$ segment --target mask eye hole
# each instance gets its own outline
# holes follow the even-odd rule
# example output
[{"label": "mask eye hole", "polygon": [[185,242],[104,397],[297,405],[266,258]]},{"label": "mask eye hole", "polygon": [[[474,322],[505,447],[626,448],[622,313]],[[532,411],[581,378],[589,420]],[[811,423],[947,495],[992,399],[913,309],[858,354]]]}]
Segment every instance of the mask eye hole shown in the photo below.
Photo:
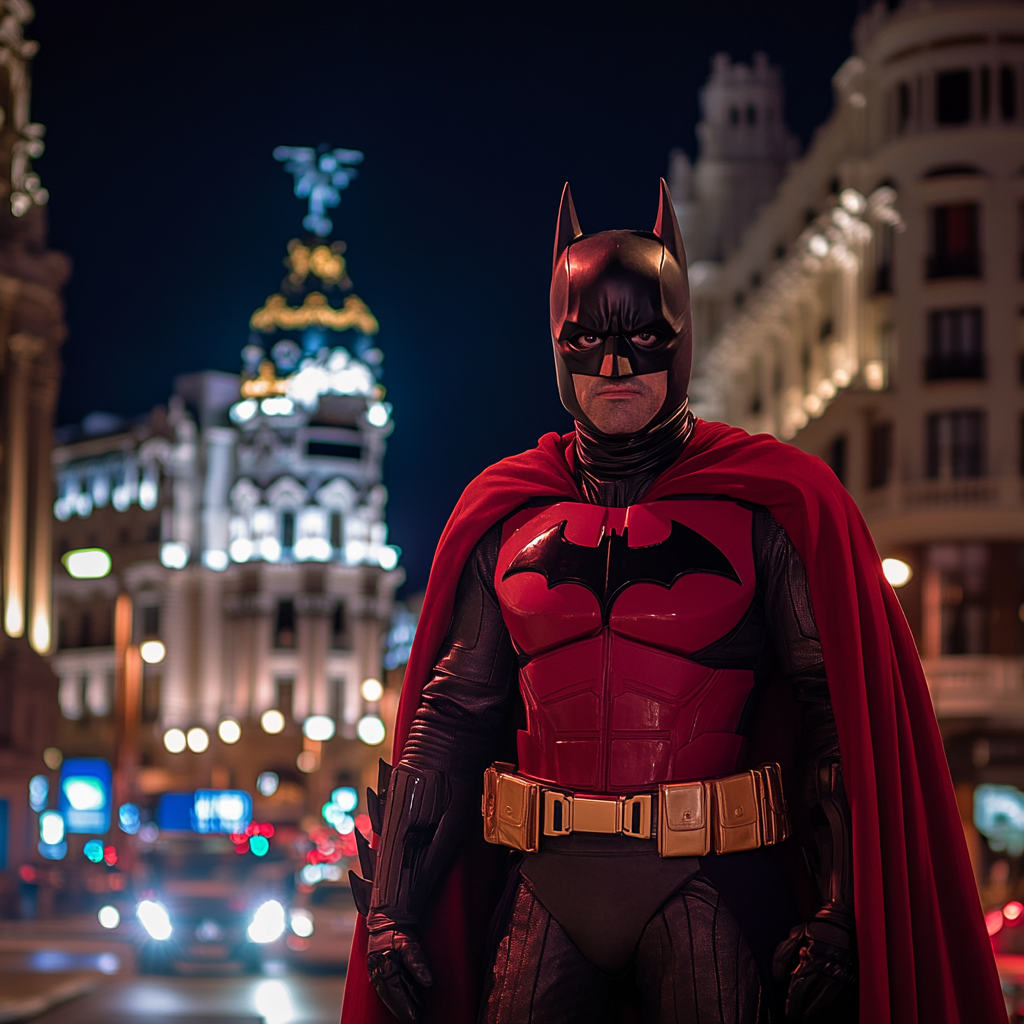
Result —
[{"label": "mask eye hole", "polygon": [[569,343],[574,349],[586,351],[591,350],[603,344],[604,339],[599,336],[593,335],[581,334],[571,339]]},{"label": "mask eye hole", "polygon": [[635,345],[642,348],[649,348],[658,344],[662,340],[659,336],[652,332],[647,331],[636,333],[629,338],[630,342]]}]

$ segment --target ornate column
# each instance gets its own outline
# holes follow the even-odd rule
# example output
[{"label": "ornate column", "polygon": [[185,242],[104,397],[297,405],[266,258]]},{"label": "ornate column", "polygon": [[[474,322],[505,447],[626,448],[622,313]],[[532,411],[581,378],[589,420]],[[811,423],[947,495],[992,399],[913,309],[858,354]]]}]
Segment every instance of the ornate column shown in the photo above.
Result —
[{"label": "ornate column", "polygon": [[163,591],[163,605],[161,611],[161,630],[167,651],[163,669],[163,676],[160,697],[161,704],[160,715],[162,727],[189,726],[189,653],[190,649],[189,624],[188,571],[169,570],[166,585]]},{"label": "ornate column", "polygon": [[201,599],[199,674],[199,706],[201,721],[208,727],[215,726],[222,709],[224,656],[223,639],[224,627],[222,601],[222,575],[203,568],[201,580]]},{"label": "ornate column", "polygon": [[260,594],[259,608],[254,610],[252,630],[253,640],[252,644],[253,664],[251,699],[251,717],[257,721],[262,713],[274,706],[275,698],[270,662],[272,619],[271,594]]},{"label": "ornate column", "polygon": [[231,483],[231,456],[236,434],[232,429],[220,427],[208,427],[204,432],[206,447],[206,469],[202,512],[203,532],[202,543],[203,547],[202,562],[210,568],[219,571],[228,568],[229,511],[228,506],[228,493]]},{"label": "ornate column", "polygon": [[51,456],[53,437],[53,416],[59,383],[55,365],[51,363],[39,367],[36,382],[32,392],[31,427],[31,550],[29,570],[29,598],[28,631],[30,644],[40,654],[48,654],[53,639],[52,618],[52,584],[53,574],[52,551],[53,491]]},{"label": "ornate column", "polygon": [[4,629],[12,638],[24,635],[27,609],[28,510],[29,506],[28,393],[31,362],[43,344],[39,340],[23,334],[17,334],[9,338],[6,372],[7,411],[6,434],[6,490],[3,563],[4,593]]}]

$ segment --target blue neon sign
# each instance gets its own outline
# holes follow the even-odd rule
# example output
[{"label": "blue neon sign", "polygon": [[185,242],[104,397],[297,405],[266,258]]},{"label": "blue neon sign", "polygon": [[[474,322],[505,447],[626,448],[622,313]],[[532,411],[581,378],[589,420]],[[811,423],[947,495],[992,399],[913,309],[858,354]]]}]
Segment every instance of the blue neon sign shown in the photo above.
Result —
[{"label": "blue neon sign", "polygon": [[196,790],[191,818],[191,824],[194,831],[201,833],[243,833],[252,820],[252,801],[248,792],[231,790]]},{"label": "blue neon sign", "polygon": [[64,818],[68,833],[104,834],[109,831],[111,822],[112,778],[109,762],[99,758],[68,758],[62,763],[59,790],[58,809]]}]

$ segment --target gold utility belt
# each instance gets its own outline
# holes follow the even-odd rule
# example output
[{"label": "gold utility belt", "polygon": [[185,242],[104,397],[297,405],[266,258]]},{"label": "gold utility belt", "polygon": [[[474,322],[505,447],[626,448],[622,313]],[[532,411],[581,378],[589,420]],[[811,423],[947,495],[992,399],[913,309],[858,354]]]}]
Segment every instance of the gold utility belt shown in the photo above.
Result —
[{"label": "gold utility belt", "polygon": [[[616,834],[647,840],[655,834],[660,857],[689,857],[736,852],[779,843],[790,835],[779,764],[767,764],[745,772],[717,779],[659,785],[657,792],[630,796],[602,797],[569,793],[517,775],[514,765],[500,762],[485,771],[482,804],[485,840],[525,852],[538,852],[541,836],[557,837],[577,833]],[[653,808],[657,808],[655,828]]]}]

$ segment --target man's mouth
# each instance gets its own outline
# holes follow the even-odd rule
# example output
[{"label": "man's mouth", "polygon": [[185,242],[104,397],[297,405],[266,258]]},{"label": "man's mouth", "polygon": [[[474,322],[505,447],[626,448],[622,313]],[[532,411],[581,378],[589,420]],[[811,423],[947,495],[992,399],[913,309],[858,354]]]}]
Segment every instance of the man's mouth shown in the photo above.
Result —
[{"label": "man's mouth", "polygon": [[603,388],[595,392],[595,398],[627,398],[634,397],[640,393],[640,389],[633,385],[622,383]]}]

